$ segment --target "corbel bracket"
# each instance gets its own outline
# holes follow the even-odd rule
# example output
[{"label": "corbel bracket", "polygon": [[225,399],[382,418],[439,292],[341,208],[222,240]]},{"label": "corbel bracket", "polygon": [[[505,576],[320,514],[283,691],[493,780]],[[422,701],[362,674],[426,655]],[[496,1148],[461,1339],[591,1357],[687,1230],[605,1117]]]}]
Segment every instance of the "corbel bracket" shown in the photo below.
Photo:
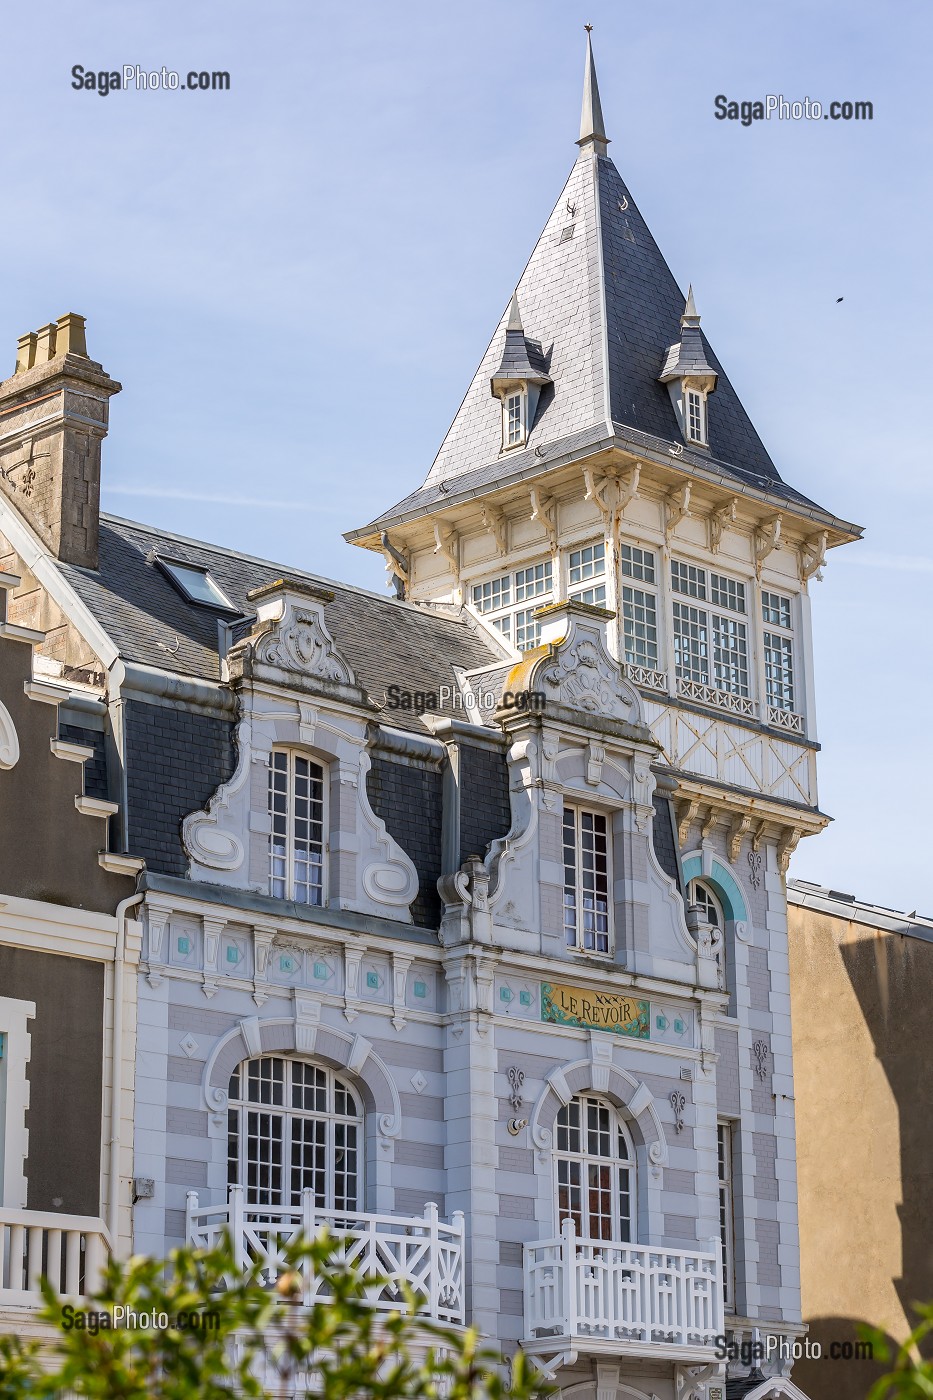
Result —
[{"label": "corbel bracket", "polygon": [[761,523],[755,528],[753,536],[755,559],[756,576],[760,581],[763,562],[770,554],[782,547],[782,515],[779,514]]},{"label": "corbel bracket", "polygon": [[389,584],[394,587],[398,598],[404,599],[410,578],[411,568],[410,557],[402,552],[393,545],[387,531],[382,531],[380,538],[381,546],[385,561],[385,567],[388,578]]},{"label": "corbel bracket", "polygon": [[818,580],[822,580],[822,570],[826,562],[826,553],[828,542],[828,535],[825,531],[805,541],[799,548],[800,568],[800,582],[806,584],[810,578],[815,576]]},{"label": "corbel bracket", "polygon": [[542,492],[538,487],[530,487],[531,519],[540,522],[546,530],[552,552],[557,553],[557,516],[556,503],[553,497]]},{"label": "corbel bracket", "polygon": [[502,555],[508,554],[508,519],[502,510],[492,505],[486,505],[483,509],[483,523],[486,529],[493,534],[497,548]]},{"label": "corbel bracket", "polygon": [[777,853],[779,865],[782,874],[786,874],[789,866],[790,860],[800,840],[802,833],[799,828],[785,828],[777,844]]},{"label": "corbel bracket", "polygon": [[690,829],[696,818],[700,805],[699,798],[692,798],[679,805],[677,813],[678,823],[678,838],[681,846],[685,845]]},{"label": "corbel bracket", "polygon": [[727,840],[727,847],[730,861],[733,865],[738,858],[740,852],[742,840],[751,828],[752,819],[750,815],[739,813],[734,818],[730,825]]},{"label": "corbel bracket", "polygon": [[435,543],[434,554],[441,554],[449,565],[455,577],[459,580],[459,536],[457,531],[440,520],[435,520],[433,524]]},{"label": "corbel bracket", "polygon": [[680,521],[691,516],[690,504],[691,492],[691,483],[685,482],[684,484],[667,493],[664,503],[665,509],[665,543],[669,544],[671,537]]},{"label": "corbel bracket", "polygon": [[723,533],[726,527],[736,521],[738,499],[734,497],[725,505],[712,511],[707,519],[709,550],[714,554],[719,552]]},{"label": "corbel bracket", "polygon": [[641,464],[637,463],[626,473],[612,473],[597,480],[593,470],[587,466],[582,467],[586,490],[584,500],[593,500],[602,514],[607,533],[611,534],[618,530],[625,510],[632,501],[638,498]]}]

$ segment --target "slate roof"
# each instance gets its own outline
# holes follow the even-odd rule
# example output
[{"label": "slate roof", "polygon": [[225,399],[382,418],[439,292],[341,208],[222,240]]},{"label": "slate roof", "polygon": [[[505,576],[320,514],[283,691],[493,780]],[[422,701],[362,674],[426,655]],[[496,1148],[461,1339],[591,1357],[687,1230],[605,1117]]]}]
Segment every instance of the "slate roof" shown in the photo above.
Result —
[{"label": "slate roof", "polygon": [[[318,576],[300,569],[255,558],[102,513],[100,520],[100,558],[97,572],[56,561],[58,568],[116,645],[122,659],[190,677],[214,681],[219,680],[218,619],[229,620],[229,615],[187,602],[154,562],[153,552],[208,569],[234,606],[251,615],[256,610],[246,599],[250,591],[284,576],[316,583],[337,595],[325,609],[325,619],[338,647],[377,706],[384,704],[386,687],[392,683],[413,691],[437,691],[442,684],[457,689],[455,667],[469,670],[501,663],[501,656],[474,630],[465,613],[419,607]],[[413,712],[387,710],[378,717],[390,725],[426,734],[427,729]]]},{"label": "slate roof", "polygon": [[423,485],[363,529],[347,532],[351,540],[461,498],[462,485],[475,490],[504,482],[525,464],[529,474],[540,475],[583,434],[630,443],[653,442],[666,454],[672,445],[680,452],[674,465],[688,472],[694,464],[788,502],[809,508],[832,520],[830,513],[784,483],[703,332],[697,328],[691,352],[703,357],[720,377],[708,413],[709,453],[691,454],[685,445],[669,394],[659,377],[670,347],[680,341],[685,298],[611,158],[583,151],[574,165],[516,288],[526,338],[541,344],[553,385],[539,407],[525,453],[501,456],[500,406],[490,395],[490,382],[503,358],[510,310],[507,306]]}]

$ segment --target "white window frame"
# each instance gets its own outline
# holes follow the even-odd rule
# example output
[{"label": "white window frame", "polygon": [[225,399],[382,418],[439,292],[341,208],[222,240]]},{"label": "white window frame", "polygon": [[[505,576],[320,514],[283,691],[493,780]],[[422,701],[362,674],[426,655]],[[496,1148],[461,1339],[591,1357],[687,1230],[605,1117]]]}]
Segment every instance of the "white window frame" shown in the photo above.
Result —
[{"label": "white window frame", "polygon": [[[271,896],[317,907],[326,907],[328,896],[329,818],[329,777],[327,765],[314,755],[301,749],[286,745],[274,745],[269,753],[267,768],[267,797],[270,828],[268,843],[269,892]],[[296,885],[297,848],[296,841],[296,821],[305,820],[296,815],[296,764],[299,759],[320,770],[321,798],[320,887],[303,880]],[[278,814],[273,811],[273,774],[276,770],[276,755],[287,756],[286,817],[284,871],[278,867],[283,857],[276,851],[276,827]],[[317,888],[320,898],[311,898],[307,895]],[[281,882],[284,887],[281,892],[275,887]],[[307,894],[300,888],[306,884],[308,888]],[[314,861],[308,861],[309,867],[313,867]]]},{"label": "white window frame", "polygon": [[[688,442],[703,446],[707,446],[706,395],[702,392],[694,388],[686,388],[684,392],[684,416],[685,436]],[[696,432],[694,428],[694,407],[696,411]]]},{"label": "white window frame", "polygon": [[[492,575],[484,576],[469,583],[470,605],[486,624],[496,629],[519,651],[533,650],[540,643],[540,624],[534,621],[533,614],[536,609],[553,601],[555,591],[553,558],[549,556],[543,559],[539,557]],[[505,591],[501,585],[507,584],[508,597],[506,602],[484,608],[483,590],[498,584],[500,599]],[[541,570],[540,581],[536,575]]]},{"label": "white window frame", "polygon": [[[658,592],[658,555],[656,549],[626,541],[620,545],[618,610],[620,614],[622,657],[626,665],[658,672],[661,668],[661,645],[660,610]],[[636,649],[643,642],[644,658],[637,655]],[[644,636],[639,638],[638,628],[643,628]],[[644,618],[638,616],[638,610],[643,610]],[[653,611],[653,622],[647,615]],[[653,641],[648,632],[653,628]]]},{"label": "white window frame", "polygon": [[717,1166],[721,1246],[723,1258],[723,1281],[724,1309],[729,1312],[736,1312],[735,1282],[734,1158],[734,1124],[732,1120],[719,1119],[717,1123]]},{"label": "white window frame", "polygon": [[[563,809],[561,839],[562,860],[564,865],[563,922],[565,945],[570,951],[598,957],[612,957],[614,941],[613,874],[612,849],[612,813],[575,802],[564,802]],[[587,930],[585,904],[587,893],[584,884],[584,830],[586,817],[591,818],[603,824],[605,839],[605,916],[606,928]],[[570,887],[567,877],[566,816],[573,814],[574,845],[573,850],[573,883],[574,939],[570,942],[568,922],[568,894]],[[594,879],[594,905],[599,898]],[[586,944],[591,935],[593,947]],[[597,946],[604,940],[606,947]],[[594,916],[602,912],[593,909]],[[594,843],[594,870],[596,852]]]},{"label": "white window frame", "polygon": [[[508,451],[524,446],[527,440],[527,389],[522,387],[504,392],[502,398],[502,451]],[[518,430],[516,436],[512,435],[513,422],[512,405],[517,402],[518,407],[517,418]]]},{"label": "white window frame", "polygon": [[[359,1089],[328,1067],[314,1061],[285,1055],[265,1054],[242,1061],[231,1074],[228,1113],[227,1185],[243,1185],[246,1204],[290,1206],[297,1209],[301,1203],[301,1188],[293,1189],[292,1174],[297,1165],[293,1148],[315,1148],[318,1144],[304,1141],[296,1129],[298,1122],[321,1125],[324,1151],[324,1192],[315,1192],[315,1209],[336,1214],[359,1214],[365,1202],[365,1108]],[[251,1187],[248,1182],[248,1147],[252,1139],[272,1144],[273,1138],[269,1124],[260,1126],[258,1133],[250,1134],[248,1116],[252,1115],[281,1121],[279,1186]],[[282,1101],[276,1104],[270,1096],[265,1099],[249,1099],[245,1093],[250,1066],[282,1065]],[[292,1102],[298,1067],[322,1077],[326,1102],[324,1108],[298,1108]],[[337,1165],[340,1153],[355,1152],[355,1192],[337,1200]],[[339,1092],[351,1096],[356,1112],[342,1115],[336,1106]],[[348,1129],[352,1129],[356,1140],[351,1147]]]},{"label": "white window frame", "polygon": [[0,996],[0,1035],[4,1039],[0,1061],[0,1203],[6,1209],[24,1209],[27,1204],[28,1184],[26,1166],[28,1151],[28,1132],[26,1126],[26,1113],[29,1103],[29,1088],[25,1069],[30,1059],[31,1043],[27,1022],[36,1016],[35,1002]]},{"label": "white window frame", "polygon": [[567,598],[592,605],[605,607],[607,598],[606,541],[601,539],[571,547],[566,554]]},{"label": "white window frame", "polygon": [[[670,563],[672,647],[675,665],[675,679],[706,687],[721,694],[749,702],[753,697],[753,633],[750,629],[749,586],[746,581],[685,559],[675,558]],[[686,653],[687,664],[678,659]],[[678,647],[678,641],[687,642],[686,646]]]},{"label": "white window frame", "polygon": [[[762,679],[765,702],[771,709],[799,715],[799,686],[794,627],[794,598],[772,589],[761,588],[762,643]],[[780,695],[777,689],[772,690],[772,672],[774,668],[770,656],[781,654]],[[786,605],[787,623],[782,620],[776,622],[766,615],[766,610],[783,615],[786,609],[780,605]],[[776,609],[771,600],[775,600],[778,605]],[[785,695],[789,688],[790,696]]]},{"label": "white window frame", "polygon": [[[716,953],[716,958],[724,979],[726,970],[725,965],[725,949],[726,917],[724,908],[719,897],[708,881],[701,877],[696,877],[687,884],[687,905],[698,905],[705,917],[705,921],[718,930],[720,936]],[[711,919],[708,916],[711,909],[715,917]]]},{"label": "white window frame", "polygon": [[[557,1231],[561,1229],[563,1219],[574,1218],[579,1238],[607,1243],[636,1243],[638,1234],[637,1168],[634,1143],[627,1124],[619,1110],[601,1095],[582,1091],[560,1109],[554,1127],[554,1196]],[[609,1234],[591,1235],[590,1230],[594,1218],[591,1212],[594,1188],[592,1171],[608,1170],[614,1178],[609,1185]],[[625,1156],[616,1151],[605,1154],[592,1151],[589,1137],[590,1107],[607,1118],[610,1146],[616,1147],[621,1139],[625,1146]],[[580,1151],[559,1146],[565,1133],[569,1139],[571,1130],[560,1121],[569,1116],[573,1106],[577,1106],[579,1114]],[[579,1194],[579,1210],[561,1201],[562,1189],[569,1195],[575,1186]],[[628,1216],[623,1215],[622,1194],[628,1197]],[[623,1171],[627,1177],[624,1193],[621,1178]],[[597,1181],[595,1190],[606,1190]],[[574,1174],[579,1178],[575,1183],[571,1179]],[[600,1212],[597,1217],[608,1218]]]}]

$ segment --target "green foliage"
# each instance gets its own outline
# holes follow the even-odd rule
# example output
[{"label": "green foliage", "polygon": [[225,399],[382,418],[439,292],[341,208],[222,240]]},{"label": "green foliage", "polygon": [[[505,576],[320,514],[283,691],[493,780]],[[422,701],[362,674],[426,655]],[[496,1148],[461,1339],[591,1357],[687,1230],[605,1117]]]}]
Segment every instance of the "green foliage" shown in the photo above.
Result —
[{"label": "green foliage", "polygon": [[890,1372],[875,1382],[866,1400],[933,1400],[933,1361],[920,1357],[920,1346],[933,1332],[933,1305],[918,1305],[916,1311],[921,1320],[908,1339],[894,1352],[884,1332],[873,1328],[861,1328],[864,1338],[872,1343],[874,1360],[894,1363]]},{"label": "green foliage", "polygon": [[[110,1263],[97,1293],[76,1310],[60,1299],[44,1281],[41,1320],[54,1327],[54,1341],[41,1343],[13,1337],[0,1337],[0,1400],[49,1400],[63,1392],[103,1400],[229,1400],[232,1394],[253,1397],[310,1392],[332,1400],[531,1400],[543,1388],[519,1352],[505,1381],[498,1354],[482,1350],[473,1329],[444,1328],[417,1315],[411,1295],[398,1311],[380,1312],[369,1301],[378,1289],[336,1261],[333,1241],[324,1236],[310,1242],[297,1241],[283,1248],[284,1269],[275,1288],[266,1287],[258,1265],[243,1273],[237,1269],[229,1240],[211,1251],[184,1248],[173,1251],[169,1264],[143,1257]],[[311,1270],[327,1294],[302,1307],[303,1279]]]}]

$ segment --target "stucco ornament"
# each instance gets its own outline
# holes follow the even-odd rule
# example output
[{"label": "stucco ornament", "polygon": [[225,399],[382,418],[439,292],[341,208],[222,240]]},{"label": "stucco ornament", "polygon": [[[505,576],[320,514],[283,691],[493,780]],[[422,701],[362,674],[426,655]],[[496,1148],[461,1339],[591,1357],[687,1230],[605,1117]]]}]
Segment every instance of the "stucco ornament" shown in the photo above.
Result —
[{"label": "stucco ornament", "polygon": [[550,643],[550,655],[534,664],[532,675],[533,689],[543,691],[549,703],[595,715],[637,724],[641,722],[641,704],[637,691],[624,677],[618,662],[607,649],[605,621],[612,616],[604,610],[570,601],[542,610],[542,641]]},{"label": "stucco ornament", "polygon": [[256,644],[256,656],[259,661],[288,670],[296,670],[311,675],[345,684],[353,684],[353,674],[348,664],[337,655],[333,640],[327,632],[320,614],[293,608],[273,629]]},{"label": "stucco ornament", "polygon": [[333,598],[327,591],[283,581],[250,595],[257,604],[257,624],[261,634],[253,642],[256,661],[261,664],[344,685],[355,685],[355,678],[350,666],[338,652],[324,620],[323,606]]},{"label": "stucco ornament", "polygon": [[13,768],[19,760],[20,752],[18,737],[11,715],[4,705],[0,701],[0,769],[8,770]]}]

